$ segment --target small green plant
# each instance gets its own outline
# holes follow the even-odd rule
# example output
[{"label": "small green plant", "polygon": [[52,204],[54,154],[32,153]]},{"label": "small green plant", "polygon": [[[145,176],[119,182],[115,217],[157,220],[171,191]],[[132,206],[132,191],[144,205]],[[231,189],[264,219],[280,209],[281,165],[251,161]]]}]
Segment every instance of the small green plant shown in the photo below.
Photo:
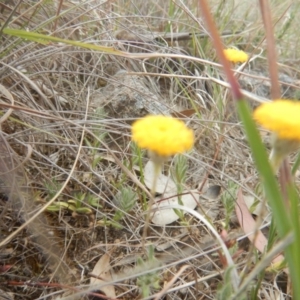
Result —
[{"label": "small green plant", "polygon": [[[143,159],[141,158],[145,157],[146,151],[146,150],[141,149],[135,142],[131,142],[130,145],[132,155],[131,156],[131,168],[136,165],[139,167],[140,173],[140,180],[143,184],[144,182],[144,178],[143,163]],[[147,197],[144,191],[142,191],[142,200],[143,210],[146,210],[148,205],[147,204]]]},{"label": "small green plant", "polygon": [[[101,141],[104,140],[107,134],[106,130],[105,130],[101,124],[98,124],[93,126],[92,130],[94,134],[98,137],[98,139],[94,139],[91,141],[87,138],[85,138],[85,142],[87,145],[90,151],[92,159],[92,161],[91,165],[93,169],[95,169],[101,160],[102,158],[98,150],[101,145]],[[106,115],[102,107],[98,108],[97,108],[93,116],[94,119],[98,121],[105,119]]]},{"label": "small green plant", "polygon": [[[231,268],[227,268],[223,276],[223,281],[219,283],[217,290],[216,300],[225,300],[232,299],[231,296],[232,296],[234,291],[232,283],[232,279],[231,274],[230,274],[232,270]],[[244,294],[239,296],[240,297],[239,300],[242,300],[247,299]]]},{"label": "small green plant", "polygon": [[52,181],[46,182],[44,183],[45,189],[45,191],[47,195],[46,197],[47,199],[48,200],[54,197],[56,194],[61,188],[61,184],[59,183],[54,179],[50,180]]},{"label": "small green plant", "polygon": [[96,208],[100,207],[99,200],[96,196],[92,194],[82,193],[79,193],[75,194],[73,199],[68,200],[67,203],[71,206],[68,208],[74,212],[81,214],[90,214],[94,211],[91,207],[91,206]]},{"label": "small green plant", "polygon": [[[172,172],[172,176],[177,186],[178,200],[179,205],[183,205],[181,197],[181,195],[184,189],[184,185],[186,181],[186,175],[188,167],[187,161],[187,157],[184,155],[179,154],[175,156],[174,161],[174,171]],[[186,225],[185,219],[183,211],[174,209],[175,212],[179,217],[182,223]]]},{"label": "small green plant", "polygon": [[238,187],[237,184],[232,181],[230,181],[226,190],[222,195],[221,200],[224,206],[225,210],[225,229],[228,230],[229,228],[230,220],[234,211],[235,207],[235,199]]},{"label": "small green plant", "polygon": [[174,160],[174,165],[173,178],[174,178],[177,185],[178,192],[182,192],[183,188],[183,185],[186,181],[186,175],[188,167],[187,159],[188,158],[184,155],[179,154],[178,156],[177,154]]},{"label": "small green plant", "polygon": [[134,206],[136,202],[137,196],[136,192],[134,191],[129,187],[122,187],[115,197],[115,202],[120,209],[116,211],[113,220],[117,222],[123,219],[124,215],[130,211],[131,211]]},{"label": "small green plant", "polygon": [[138,165],[141,169],[143,168],[142,163],[142,159],[145,155],[146,151],[141,149],[136,143],[132,142],[131,144],[130,142],[130,147],[132,155],[131,158],[131,166],[133,166]]},{"label": "small green plant", "polygon": [[116,195],[114,199],[114,204],[118,207],[113,218],[109,219],[105,217],[97,222],[98,225],[103,226],[112,226],[118,229],[124,228],[123,227],[120,223],[120,222],[124,217],[126,213],[130,212],[133,208],[135,204],[138,197],[137,193],[134,191],[129,187],[126,187],[122,186]]},{"label": "small green plant", "polygon": [[[155,272],[150,272],[146,274],[141,276],[137,279],[137,284],[140,289],[142,297],[143,298],[144,298],[148,297],[151,293],[152,289],[156,290],[160,288],[160,279],[157,273]],[[137,261],[138,266],[143,270],[148,270],[154,267],[156,267],[157,264],[156,259],[154,255],[154,248],[152,245],[148,247],[147,252],[147,260],[145,261],[141,258],[139,257]]]},{"label": "small green plant", "polygon": [[92,194],[82,193],[76,193],[73,198],[66,201],[58,201],[54,203],[47,208],[47,210],[53,212],[57,212],[63,210],[68,210],[75,213],[82,214],[92,214],[94,210],[90,207],[94,207],[96,208],[100,207],[99,200],[99,198]]}]

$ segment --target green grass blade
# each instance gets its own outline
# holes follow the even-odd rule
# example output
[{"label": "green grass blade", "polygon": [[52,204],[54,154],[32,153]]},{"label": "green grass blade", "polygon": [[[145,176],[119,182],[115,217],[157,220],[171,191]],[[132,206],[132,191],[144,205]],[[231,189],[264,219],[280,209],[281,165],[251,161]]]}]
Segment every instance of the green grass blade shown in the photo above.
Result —
[{"label": "green grass blade", "polygon": [[299,257],[300,249],[300,235],[298,209],[298,197],[293,186],[289,190],[289,194],[293,212],[291,217],[289,216],[287,208],[284,203],[282,196],[271,166],[269,162],[268,157],[254,122],[251,116],[247,103],[243,100],[237,102],[237,105],[240,117],[243,122],[248,141],[251,148],[254,159],[263,184],[266,196],[272,209],[275,223],[279,234],[281,238],[285,237],[289,232],[294,231],[294,242],[288,246],[285,252],[286,259],[287,259],[293,284],[293,291],[294,299],[300,299],[300,286],[298,283],[300,276],[300,261]]},{"label": "green grass blade", "polygon": [[15,29],[5,28],[2,33],[9,35],[32,41],[42,44],[49,44],[49,42],[63,43],[66,44],[92,50],[104,52],[110,54],[124,56],[124,52],[115,49],[115,48],[111,47],[101,46],[82,42],[63,39],[47,35],[37,33],[33,32],[29,32],[25,30],[19,30]]},{"label": "green grass blade", "polygon": [[238,101],[237,105],[240,117],[243,122],[248,141],[252,151],[253,156],[264,187],[266,196],[272,208],[275,220],[279,233],[281,237],[285,236],[291,229],[291,225],[283,199],[281,195],[280,190],[275,177],[267,155],[266,151],[254,122],[249,111],[248,104],[244,101]]}]

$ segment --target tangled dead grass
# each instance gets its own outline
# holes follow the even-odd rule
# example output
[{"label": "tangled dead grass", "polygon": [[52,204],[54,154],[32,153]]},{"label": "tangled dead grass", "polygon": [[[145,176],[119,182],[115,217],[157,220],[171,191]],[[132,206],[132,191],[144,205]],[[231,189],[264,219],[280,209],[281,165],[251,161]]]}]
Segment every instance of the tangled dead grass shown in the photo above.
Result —
[{"label": "tangled dead grass", "polygon": [[[109,46],[131,53],[157,53],[156,57],[147,59],[125,58],[56,43],[43,45],[2,34],[0,69],[1,97],[1,219],[1,282],[1,292],[9,299],[92,299],[92,290],[89,286],[95,266],[101,260],[98,280],[114,283],[102,289],[94,299],[116,298],[121,299],[141,299],[141,290],[149,287],[152,298],[160,298],[155,293],[162,290],[167,293],[160,299],[214,299],[226,290],[226,282],[223,278],[226,263],[211,234],[201,222],[191,217],[186,217],[186,224],[177,222],[164,226],[151,225],[147,242],[154,244],[154,254],[144,252],[141,246],[141,239],[144,223],[144,201],[147,196],[147,190],[142,183],[137,150],[130,142],[130,125],[132,120],[150,113],[161,113],[183,118],[194,131],[196,139],[195,148],[187,157],[188,164],[186,186],[203,194],[200,206],[213,214],[208,214],[215,228],[221,233],[226,223],[225,241],[236,241],[231,251],[240,271],[252,268],[259,256],[242,231],[236,219],[231,203],[235,202],[237,188],[241,187],[244,193],[260,197],[258,180],[249,149],[232,103],[208,36],[195,20],[200,18],[196,1],[177,2],[151,1],[92,1],[72,1],[13,1],[0,4],[2,25],[6,21],[10,28],[27,28],[32,31],[69,39]],[[224,33],[224,43],[237,46],[252,54],[253,60],[237,73],[253,107],[269,97],[268,75],[265,71],[265,59],[260,49],[263,45],[263,26],[246,0],[237,7],[234,0],[225,4],[212,4],[218,25]],[[283,54],[280,77],[284,96],[299,98],[299,70],[295,68],[295,56],[288,50],[299,42],[292,29],[297,23],[295,8],[287,1],[274,8],[274,16],[279,23],[277,35],[286,37],[278,42],[279,52]],[[257,297],[261,299],[290,298],[285,273],[277,272],[263,276]],[[125,188],[130,188],[134,193],[135,205],[118,219],[116,215],[120,208],[115,196]],[[172,172],[174,161],[169,161],[165,173]],[[43,206],[50,201],[51,205],[44,212]],[[148,159],[143,155],[143,164]],[[224,194],[219,195],[220,186]],[[253,282],[253,289],[259,280]]]}]

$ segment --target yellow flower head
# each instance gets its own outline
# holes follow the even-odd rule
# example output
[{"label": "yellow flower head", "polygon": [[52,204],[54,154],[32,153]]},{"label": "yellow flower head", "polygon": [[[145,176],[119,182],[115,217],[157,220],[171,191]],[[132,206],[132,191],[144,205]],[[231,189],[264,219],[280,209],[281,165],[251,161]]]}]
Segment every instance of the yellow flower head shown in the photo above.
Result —
[{"label": "yellow flower head", "polygon": [[285,100],[279,99],[271,102],[260,105],[254,112],[253,116],[256,121],[262,126],[267,129],[273,131],[276,135],[278,139],[300,141],[300,102],[289,100]]},{"label": "yellow flower head", "polygon": [[177,153],[182,153],[192,148],[194,142],[194,138],[193,131],[186,127],[185,123],[177,119],[170,117],[159,115],[150,115],[145,117],[134,122],[132,126],[132,140],[137,143],[139,147],[147,149],[155,153],[156,155],[165,157],[173,155]]},{"label": "yellow flower head", "polygon": [[230,49],[225,49],[224,52],[226,58],[233,63],[242,63],[247,61],[248,59],[248,54],[241,50],[234,49],[232,48],[228,48]]}]

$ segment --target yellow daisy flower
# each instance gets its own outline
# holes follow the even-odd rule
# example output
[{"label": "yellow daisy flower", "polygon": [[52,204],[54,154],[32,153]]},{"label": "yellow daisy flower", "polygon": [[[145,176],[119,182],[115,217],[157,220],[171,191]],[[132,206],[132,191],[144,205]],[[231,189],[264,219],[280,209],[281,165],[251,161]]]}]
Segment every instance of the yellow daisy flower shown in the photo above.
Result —
[{"label": "yellow daisy flower", "polygon": [[228,48],[230,49],[225,49],[224,52],[226,58],[233,63],[242,63],[247,61],[248,59],[248,54],[241,50],[234,49],[232,48]]},{"label": "yellow daisy flower", "polygon": [[167,157],[178,153],[182,153],[192,148],[194,141],[194,135],[192,130],[186,127],[184,122],[174,118],[160,115],[150,115],[145,117],[134,122],[132,126],[132,140],[137,143],[138,147],[147,149],[153,153],[158,156]]},{"label": "yellow daisy flower", "polygon": [[300,102],[296,102],[291,100],[285,100],[279,99],[271,102],[262,104],[254,111],[253,116],[257,123],[269,130],[273,132],[272,141],[272,150],[270,156],[270,160],[274,170],[277,171],[284,158],[290,153],[297,150],[300,145]]},{"label": "yellow daisy flower", "polygon": [[300,102],[289,100],[285,100],[279,99],[271,102],[260,105],[254,112],[253,116],[256,121],[265,128],[272,131],[276,134],[278,138],[288,140],[295,140],[300,142]]}]

